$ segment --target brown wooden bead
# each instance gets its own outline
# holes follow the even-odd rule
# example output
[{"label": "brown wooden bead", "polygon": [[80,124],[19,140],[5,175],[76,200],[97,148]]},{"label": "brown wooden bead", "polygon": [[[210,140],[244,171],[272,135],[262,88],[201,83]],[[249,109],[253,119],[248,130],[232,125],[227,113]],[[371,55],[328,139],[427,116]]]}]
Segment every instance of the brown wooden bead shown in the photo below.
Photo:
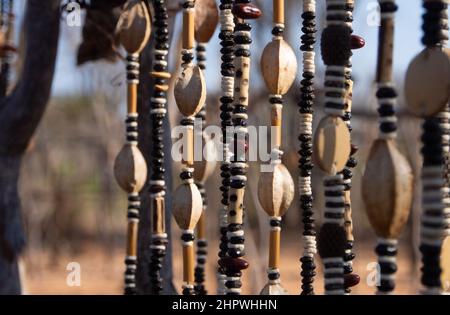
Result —
[{"label": "brown wooden bead", "polygon": [[409,164],[405,157],[399,152],[394,142],[391,140],[378,139],[373,143],[366,166],[365,172],[362,179],[362,194],[365,204],[365,208],[369,219],[377,235],[384,238],[398,238],[408,218],[412,201],[413,175]]},{"label": "brown wooden bead", "polygon": [[352,50],[354,50],[362,48],[365,46],[365,40],[361,37],[357,35],[351,35],[350,40],[350,46]]},{"label": "brown wooden bead", "polygon": [[320,168],[320,169],[329,174],[335,174],[343,170],[349,158],[351,150],[350,141],[350,133],[346,124],[340,117],[327,116],[320,121],[316,130],[314,141],[314,145],[313,156],[316,163]]},{"label": "brown wooden bead", "polygon": [[116,28],[122,45],[129,54],[137,54],[144,48],[150,36],[151,30],[151,21],[146,5],[140,0],[130,0],[125,5],[124,10],[120,17]]},{"label": "brown wooden bead", "polygon": [[233,7],[232,12],[237,18],[246,19],[255,19],[259,18],[262,14],[261,10],[254,5],[252,4],[235,4]]},{"label": "brown wooden bead", "polygon": [[202,213],[202,200],[200,192],[195,184],[191,183],[192,184],[181,184],[176,190],[173,196],[173,215],[177,223],[181,229],[186,230],[193,230],[195,227]]},{"label": "brown wooden bead", "polygon": [[138,148],[135,145],[125,144],[117,156],[115,160],[114,167],[114,172],[116,180],[119,185],[122,189],[128,193],[135,193],[140,191],[144,185],[146,180],[147,174],[147,167],[146,162],[142,154]]},{"label": "brown wooden bead", "polygon": [[202,136],[203,140],[204,147],[201,161],[194,161],[194,178],[196,182],[203,183],[210,177],[214,171],[216,167],[217,155],[215,144],[213,140],[204,132]]},{"label": "brown wooden bead", "polygon": [[440,265],[442,269],[441,277],[441,281],[444,285],[450,283],[450,236],[447,236],[442,245],[441,252],[441,261]]},{"label": "brown wooden bead", "polygon": [[262,172],[258,184],[258,198],[261,205],[265,212],[270,216],[282,216],[288,209],[294,197],[294,185],[292,177],[286,167],[282,163],[274,166],[273,172]]},{"label": "brown wooden bead", "polygon": [[177,105],[181,113],[185,116],[192,116],[198,113],[204,104],[206,99],[206,86],[203,73],[197,65],[193,65],[193,64],[184,69],[181,75],[176,82],[174,90],[174,94]]},{"label": "brown wooden bead", "polygon": [[449,101],[450,95],[450,51],[448,48],[442,49],[438,48],[426,48],[413,59],[408,68],[405,81],[405,93],[408,109],[417,116],[426,117],[432,116],[441,111]]},{"label": "brown wooden bead", "polygon": [[286,289],[283,288],[281,284],[271,284],[267,283],[260,293],[260,295],[287,295],[289,294]]},{"label": "brown wooden bead", "polygon": [[224,268],[233,272],[237,272],[248,268],[249,267],[249,263],[245,260],[240,258],[227,257],[219,260],[219,265]]},{"label": "brown wooden bead", "polygon": [[287,42],[283,39],[273,39],[264,49],[261,59],[261,70],[267,87],[271,94],[285,94],[290,88],[296,77],[297,67],[298,67],[296,57],[294,52]]},{"label": "brown wooden bead", "polygon": [[205,43],[209,42],[215,31],[218,24],[219,18],[218,9],[215,0],[196,0],[195,9],[195,40],[201,43]]}]

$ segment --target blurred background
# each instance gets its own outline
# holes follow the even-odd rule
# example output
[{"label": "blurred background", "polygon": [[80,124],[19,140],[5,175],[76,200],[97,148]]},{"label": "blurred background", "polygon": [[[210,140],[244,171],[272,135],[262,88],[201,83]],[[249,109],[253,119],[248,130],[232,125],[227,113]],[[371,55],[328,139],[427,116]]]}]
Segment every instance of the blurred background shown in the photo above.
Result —
[{"label": "blurred background", "polygon": [[[123,60],[87,62],[77,67],[76,54],[82,38],[82,27],[69,26],[62,17],[56,72],[52,90],[52,97],[43,120],[25,157],[20,186],[28,244],[21,263],[25,294],[121,294],[126,221],[126,195],[117,187],[112,170],[113,161],[124,140],[125,92],[125,65]],[[366,46],[354,52],[353,60],[354,88],[352,141],[361,148],[356,156],[360,165],[354,170],[352,196],[355,248],[354,270],[361,276],[361,284],[354,289],[353,293],[370,294],[376,289],[366,284],[376,260],[374,249],[376,238],[368,222],[360,195],[360,181],[370,144],[377,135],[377,120],[374,84],[378,35],[376,1],[358,0],[354,14],[354,33],[365,38]],[[420,168],[419,148],[420,122],[405,112],[402,93],[403,79],[409,62],[421,49],[421,0],[398,0],[399,10],[396,15],[395,52],[394,59],[395,83],[400,92],[399,105],[399,147],[409,160],[416,176]],[[245,293],[258,293],[265,284],[268,231],[267,216],[259,206],[256,194],[259,166],[258,162],[252,162],[249,173],[249,183],[246,195],[247,214],[246,231],[247,259],[252,267],[245,273],[243,289]],[[249,123],[257,126],[270,124],[268,96],[259,69],[259,61],[262,50],[271,38],[271,1],[254,1],[265,13],[261,19],[252,22],[253,34]],[[400,241],[397,294],[415,294],[419,288],[418,230],[420,207],[420,188],[416,191],[410,219]],[[300,210],[296,198],[283,221],[281,281],[292,295],[300,292],[300,256],[302,251]],[[297,101],[299,97],[299,79],[288,93],[283,120],[284,164],[288,167],[294,179],[297,177]],[[217,259],[218,211],[220,207],[218,175],[210,178],[206,185],[209,207],[207,211],[209,247],[207,290],[215,292],[215,269]],[[208,45],[208,57],[206,75],[208,92],[207,105],[207,119],[209,124],[218,124],[220,77],[219,43],[216,34]],[[286,38],[294,49],[301,65],[300,41],[302,1],[286,0]],[[324,70],[320,54],[316,53],[317,64],[315,122],[323,116],[321,98]],[[181,285],[181,255],[178,228],[174,224],[173,233],[174,281],[177,288]],[[315,168],[313,176],[315,197],[316,221],[320,225],[323,205],[321,185],[322,173]],[[177,16],[172,44],[172,72],[176,78],[181,16]],[[66,267],[72,261],[81,265],[81,286],[68,286],[66,280],[68,273]],[[16,0],[17,28],[17,42],[20,42],[25,0]],[[324,1],[318,1],[318,38],[323,25]],[[172,100],[169,104],[169,114],[173,127],[178,120],[176,105]],[[318,262],[319,272],[316,284],[317,293],[323,293],[322,278]],[[177,180],[176,166],[172,175]],[[20,67],[20,55],[15,66]]]}]

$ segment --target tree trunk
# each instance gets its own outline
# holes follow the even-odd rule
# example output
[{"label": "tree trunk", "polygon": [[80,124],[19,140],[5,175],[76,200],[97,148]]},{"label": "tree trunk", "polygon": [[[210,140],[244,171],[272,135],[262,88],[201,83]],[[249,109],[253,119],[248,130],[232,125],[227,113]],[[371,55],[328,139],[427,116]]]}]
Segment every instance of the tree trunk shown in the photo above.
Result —
[{"label": "tree trunk", "polygon": [[59,32],[60,0],[28,0],[26,9],[24,30],[26,43],[26,48],[23,68],[18,83],[10,95],[0,100],[0,294],[21,294],[21,288],[17,261],[25,243],[18,187],[21,163],[23,155],[44,113],[50,94],[54,71],[58,42]]}]

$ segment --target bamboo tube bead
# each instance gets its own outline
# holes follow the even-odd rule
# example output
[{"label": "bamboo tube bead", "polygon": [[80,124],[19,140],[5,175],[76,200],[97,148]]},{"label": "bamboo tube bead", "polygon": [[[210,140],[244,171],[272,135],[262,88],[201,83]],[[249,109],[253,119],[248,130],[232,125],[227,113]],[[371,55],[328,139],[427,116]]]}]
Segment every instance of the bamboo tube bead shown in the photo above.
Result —
[{"label": "bamboo tube bead", "polygon": [[183,38],[182,45],[183,49],[187,49],[189,50],[194,48],[195,38],[195,32],[194,17],[195,11],[191,8],[183,10]]},{"label": "bamboo tube bead", "polygon": [[273,20],[274,24],[284,24],[285,20],[284,12],[285,10],[284,4],[284,0],[274,0],[273,3],[273,13],[274,11]]}]

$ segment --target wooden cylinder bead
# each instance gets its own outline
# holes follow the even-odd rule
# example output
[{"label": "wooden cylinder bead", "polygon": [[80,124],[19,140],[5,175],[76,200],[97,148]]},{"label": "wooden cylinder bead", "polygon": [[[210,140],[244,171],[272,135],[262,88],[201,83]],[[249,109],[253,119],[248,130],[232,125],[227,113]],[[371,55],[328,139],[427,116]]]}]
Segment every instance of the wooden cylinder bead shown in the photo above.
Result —
[{"label": "wooden cylinder bead", "polygon": [[195,40],[201,43],[205,43],[209,42],[215,31],[218,24],[219,18],[218,10],[217,5],[215,0],[196,0],[195,9]]},{"label": "wooden cylinder bead", "polygon": [[332,175],[343,170],[347,162],[350,155],[351,146],[350,143],[350,133],[348,128],[344,121],[339,117],[326,116],[319,123],[314,137],[313,150],[313,156],[315,161],[322,171]]},{"label": "wooden cylinder bead", "polygon": [[236,76],[234,81],[236,94],[239,96],[239,104],[241,105],[248,106],[249,92],[250,70],[250,57],[236,57],[235,61],[236,73],[240,73],[240,76]]},{"label": "wooden cylinder bead", "polygon": [[193,127],[191,126],[187,126],[186,131],[184,135],[186,138],[184,142],[183,149],[183,164],[191,166],[194,165],[194,134]]},{"label": "wooden cylinder bead", "polygon": [[206,97],[206,86],[204,76],[202,72],[198,66],[191,64],[185,68],[175,84],[174,93],[175,98],[178,108],[183,115],[189,117],[197,114],[205,103]]},{"label": "wooden cylinder bead", "polygon": [[277,230],[272,230],[270,231],[269,244],[269,268],[274,269],[279,268],[280,262],[280,243],[281,233],[280,229],[275,229]]},{"label": "wooden cylinder bead", "polygon": [[127,109],[129,114],[132,113],[137,113],[137,84],[132,83],[128,83],[127,103]]},{"label": "wooden cylinder bead", "polygon": [[187,184],[181,184],[176,190],[173,196],[173,215],[177,223],[181,229],[186,230],[194,230],[195,227],[202,213],[202,200],[201,195],[197,187],[194,183],[189,183]]},{"label": "wooden cylinder bead", "polygon": [[150,203],[152,218],[152,234],[160,235],[165,233],[165,206],[164,197],[155,197],[157,198],[152,198],[150,199]]},{"label": "wooden cylinder bead", "polygon": [[392,82],[393,56],[394,34],[394,21],[393,17],[388,19],[381,19],[381,24],[379,36],[378,56],[377,67],[376,82]]},{"label": "wooden cylinder bead", "polygon": [[274,11],[273,20],[274,24],[284,24],[285,20],[284,11],[284,0],[273,0],[273,13]]},{"label": "wooden cylinder bead", "polygon": [[344,193],[344,201],[347,206],[346,207],[344,214],[344,228],[346,233],[346,237],[348,241],[352,241],[354,240],[353,231],[352,210],[351,205],[350,190],[346,190]]},{"label": "wooden cylinder bead", "polygon": [[136,220],[129,220],[128,222],[127,239],[127,243],[126,252],[127,256],[132,257],[136,257],[137,255],[137,247],[138,227],[138,221]]},{"label": "wooden cylinder bead", "polygon": [[[245,189],[231,189],[230,194],[230,202],[228,220],[228,224],[243,224],[243,217],[244,203],[243,205],[244,199]],[[231,211],[233,211],[233,215],[229,215]]]},{"label": "wooden cylinder bead", "polygon": [[276,164],[274,168],[273,172],[262,172],[258,184],[258,198],[261,205],[265,212],[270,216],[282,216],[288,209],[294,197],[294,185],[292,177],[286,167],[282,164]]},{"label": "wooden cylinder bead", "polygon": [[407,160],[398,150],[392,140],[377,139],[372,146],[366,166],[365,172],[362,179],[362,194],[369,220],[378,236],[387,239],[394,239],[398,238],[409,216],[410,208],[412,203],[413,181],[412,171]]},{"label": "wooden cylinder bead", "polygon": [[261,58],[261,70],[267,87],[271,94],[285,94],[289,89],[295,80],[298,66],[295,54],[289,44],[282,38],[272,40],[264,49]]},{"label": "wooden cylinder bead", "polygon": [[151,20],[146,6],[144,2],[140,0],[130,0],[125,5],[123,12],[120,17],[117,26],[117,30],[121,44],[129,54],[136,54],[142,51],[142,50],[148,41],[151,31]]},{"label": "wooden cylinder bead", "polygon": [[194,48],[195,40],[195,29],[194,20],[195,12],[193,9],[183,10],[183,39],[182,46],[183,44],[183,49],[189,49],[189,50]]},{"label": "wooden cylinder bead", "polygon": [[449,101],[450,97],[450,49],[446,48],[434,47],[436,48],[426,48],[413,59],[407,70],[405,81],[405,95],[408,108],[413,114],[422,117],[429,117],[434,115],[443,110],[445,106]]},{"label": "wooden cylinder bead", "polygon": [[202,213],[197,224],[197,238],[200,239],[205,239],[206,235],[206,219],[204,213]]},{"label": "wooden cylinder bead", "polygon": [[217,154],[216,147],[214,141],[210,138],[208,134],[202,132],[203,143],[204,147],[201,161],[194,161],[194,170],[195,168],[194,177],[195,181],[202,183],[212,175],[216,168]]},{"label": "wooden cylinder bead", "polygon": [[441,257],[440,266],[442,267],[441,280],[441,281],[444,286],[444,289],[449,289],[445,287],[446,285],[447,287],[449,283],[450,285],[450,236],[447,236],[442,245],[441,252]]},{"label": "wooden cylinder bead", "polygon": [[272,128],[273,133],[275,134],[271,137],[275,140],[274,147],[279,148],[281,147],[282,137],[282,105],[280,104],[273,104],[271,110],[271,126],[276,128]]},{"label": "wooden cylinder bead", "polygon": [[145,183],[147,175],[147,167],[146,162],[142,154],[138,148],[135,145],[125,144],[122,149],[117,156],[115,160],[114,167],[114,174],[117,182],[122,189],[128,193],[138,192],[141,190]]},{"label": "wooden cylinder bead", "polygon": [[188,284],[193,284],[195,280],[194,273],[194,267],[195,263],[194,258],[194,250],[192,242],[189,244],[183,244],[183,281]]}]

